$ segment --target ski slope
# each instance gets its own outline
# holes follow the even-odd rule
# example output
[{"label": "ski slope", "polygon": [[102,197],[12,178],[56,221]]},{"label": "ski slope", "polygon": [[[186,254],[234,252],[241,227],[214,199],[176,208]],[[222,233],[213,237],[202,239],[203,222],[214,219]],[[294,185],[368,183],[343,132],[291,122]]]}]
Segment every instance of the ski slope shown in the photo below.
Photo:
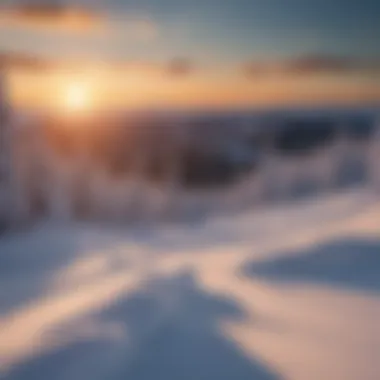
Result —
[{"label": "ski slope", "polygon": [[0,377],[9,380],[77,380],[81,379],[134,380],[209,380],[213,379],[266,380],[380,380],[380,203],[374,194],[365,190],[354,190],[342,194],[321,196],[312,202],[301,202],[241,213],[229,217],[215,216],[200,223],[185,223],[173,225],[121,227],[72,223],[64,226],[47,223],[17,234],[4,236],[0,241]]}]

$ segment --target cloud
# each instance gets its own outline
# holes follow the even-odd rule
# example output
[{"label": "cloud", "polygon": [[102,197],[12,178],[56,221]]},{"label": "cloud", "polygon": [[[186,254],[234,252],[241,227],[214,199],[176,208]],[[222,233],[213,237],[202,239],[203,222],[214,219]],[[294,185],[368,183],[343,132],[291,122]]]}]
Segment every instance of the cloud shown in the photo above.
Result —
[{"label": "cloud", "polygon": [[311,55],[282,60],[257,61],[255,60],[247,62],[243,65],[243,70],[246,75],[251,77],[274,76],[278,75],[293,76],[311,75],[332,74],[351,74],[357,72],[372,74],[380,73],[380,59],[364,59],[353,57],[346,57],[327,55]]},{"label": "cloud", "polygon": [[[160,34],[160,29],[158,24],[148,16],[144,14],[120,13],[101,11],[99,7],[95,8],[95,1],[92,7],[88,6],[79,6],[60,4],[53,4],[46,1],[39,1],[41,2],[26,3],[26,5],[0,6],[0,26],[4,26],[16,29],[59,33],[70,36],[83,35],[93,35],[110,37],[109,33],[112,33],[114,38],[118,35],[138,41],[149,41],[156,40]],[[86,4],[91,4],[91,0]]]},{"label": "cloud", "polygon": [[91,70],[100,71],[105,73],[110,72],[116,73],[119,75],[127,75],[137,73],[158,76],[163,76],[182,77],[190,75],[193,70],[193,64],[189,59],[177,58],[161,63],[150,61],[138,61],[118,59],[108,60],[99,60],[80,58],[59,58],[55,58],[11,51],[0,51],[0,66],[4,66],[10,69],[16,69],[30,72],[41,73],[60,70],[65,71],[72,71]]},{"label": "cloud", "polygon": [[76,7],[65,5],[46,3],[48,2],[27,3],[23,5],[18,5],[3,7],[0,11],[0,25],[28,29],[34,29],[72,34],[86,34],[104,31],[106,27],[105,19],[102,14],[88,8],[82,7]]},{"label": "cloud", "polygon": [[183,58],[175,58],[170,61],[167,66],[167,73],[170,75],[178,77],[188,76],[193,70],[194,68],[193,64],[189,59]]},{"label": "cloud", "polygon": [[53,62],[48,60],[44,59],[31,55],[13,52],[0,52],[0,66],[3,67],[18,69],[29,71],[40,71],[49,69],[52,66]]},{"label": "cloud", "polygon": [[320,56],[316,55],[314,56],[307,56],[295,59],[284,64],[285,71],[296,74],[303,74],[326,73],[336,73],[349,72],[358,68],[360,68],[360,63],[356,60],[348,58],[328,56]]}]

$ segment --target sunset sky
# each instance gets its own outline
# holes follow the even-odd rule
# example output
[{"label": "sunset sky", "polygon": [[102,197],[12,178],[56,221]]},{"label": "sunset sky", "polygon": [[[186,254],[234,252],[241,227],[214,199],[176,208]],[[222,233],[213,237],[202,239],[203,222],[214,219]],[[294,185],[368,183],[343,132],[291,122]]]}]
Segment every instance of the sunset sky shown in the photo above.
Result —
[{"label": "sunset sky", "polygon": [[380,102],[380,3],[375,0],[192,0],[142,0],[86,1],[67,1],[61,10],[45,12],[44,7],[33,13],[21,11],[14,5],[22,2],[2,1],[6,6],[0,15],[0,52],[6,55],[20,54],[46,62],[48,67],[38,67],[27,64],[12,64],[11,85],[17,102],[53,105],[59,103],[68,83],[79,83],[88,89],[94,105],[101,107],[123,107],[145,105],[154,105],[194,107],[243,107],[254,105],[346,103]]}]

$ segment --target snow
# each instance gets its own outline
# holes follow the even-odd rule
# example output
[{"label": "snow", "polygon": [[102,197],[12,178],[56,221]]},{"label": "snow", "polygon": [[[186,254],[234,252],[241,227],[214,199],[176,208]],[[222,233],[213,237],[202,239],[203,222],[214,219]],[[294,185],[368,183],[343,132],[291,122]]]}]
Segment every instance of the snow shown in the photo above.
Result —
[{"label": "snow", "polygon": [[314,199],[241,212],[233,215],[216,215],[201,222],[121,227],[93,224],[45,222],[28,230],[3,236],[0,243],[0,375],[9,380],[75,380],[79,379],[136,380],[164,379],[315,380],[379,380],[380,326],[380,203],[377,195],[366,189],[354,189],[337,195],[327,194]]}]

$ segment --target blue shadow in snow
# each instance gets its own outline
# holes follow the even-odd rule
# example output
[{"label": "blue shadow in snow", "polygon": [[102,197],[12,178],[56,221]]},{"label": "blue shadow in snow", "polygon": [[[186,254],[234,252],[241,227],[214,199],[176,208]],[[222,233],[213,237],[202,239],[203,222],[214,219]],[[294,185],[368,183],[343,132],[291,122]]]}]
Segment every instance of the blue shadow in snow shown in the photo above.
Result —
[{"label": "blue shadow in snow", "polygon": [[[107,239],[96,239],[91,230],[83,230],[52,228],[35,226],[29,230],[16,232],[0,238],[0,314],[5,315],[38,299],[51,294],[52,284],[57,283],[57,276],[74,262],[86,257],[94,248],[98,251],[111,245],[112,236],[107,236]],[[110,254],[108,259],[107,270],[112,271],[125,269],[127,265]]]},{"label": "blue shadow in snow", "polygon": [[146,288],[116,302],[105,310],[86,316],[85,320],[97,321],[100,325],[111,321],[121,323],[127,332],[127,337],[117,341],[103,338],[94,339],[80,339],[53,352],[36,358],[15,368],[8,376],[7,380],[29,380],[54,379],[75,380],[79,378],[91,378],[113,380],[169,380],[173,379],[192,380],[280,380],[279,376],[258,360],[247,356],[237,344],[225,337],[220,328],[220,322],[224,320],[240,321],[247,317],[245,313],[232,301],[223,296],[206,293],[198,286],[193,274],[186,273],[172,278],[158,279],[148,284]]},{"label": "blue shadow in snow", "polygon": [[271,281],[287,283],[309,283],[333,285],[337,287],[373,292],[380,292],[380,240],[374,239],[357,239],[347,238],[347,239],[318,244],[306,250],[302,250],[298,252],[289,252],[264,261],[247,263],[243,268],[243,273],[248,276],[254,278],[263,278]]}]

